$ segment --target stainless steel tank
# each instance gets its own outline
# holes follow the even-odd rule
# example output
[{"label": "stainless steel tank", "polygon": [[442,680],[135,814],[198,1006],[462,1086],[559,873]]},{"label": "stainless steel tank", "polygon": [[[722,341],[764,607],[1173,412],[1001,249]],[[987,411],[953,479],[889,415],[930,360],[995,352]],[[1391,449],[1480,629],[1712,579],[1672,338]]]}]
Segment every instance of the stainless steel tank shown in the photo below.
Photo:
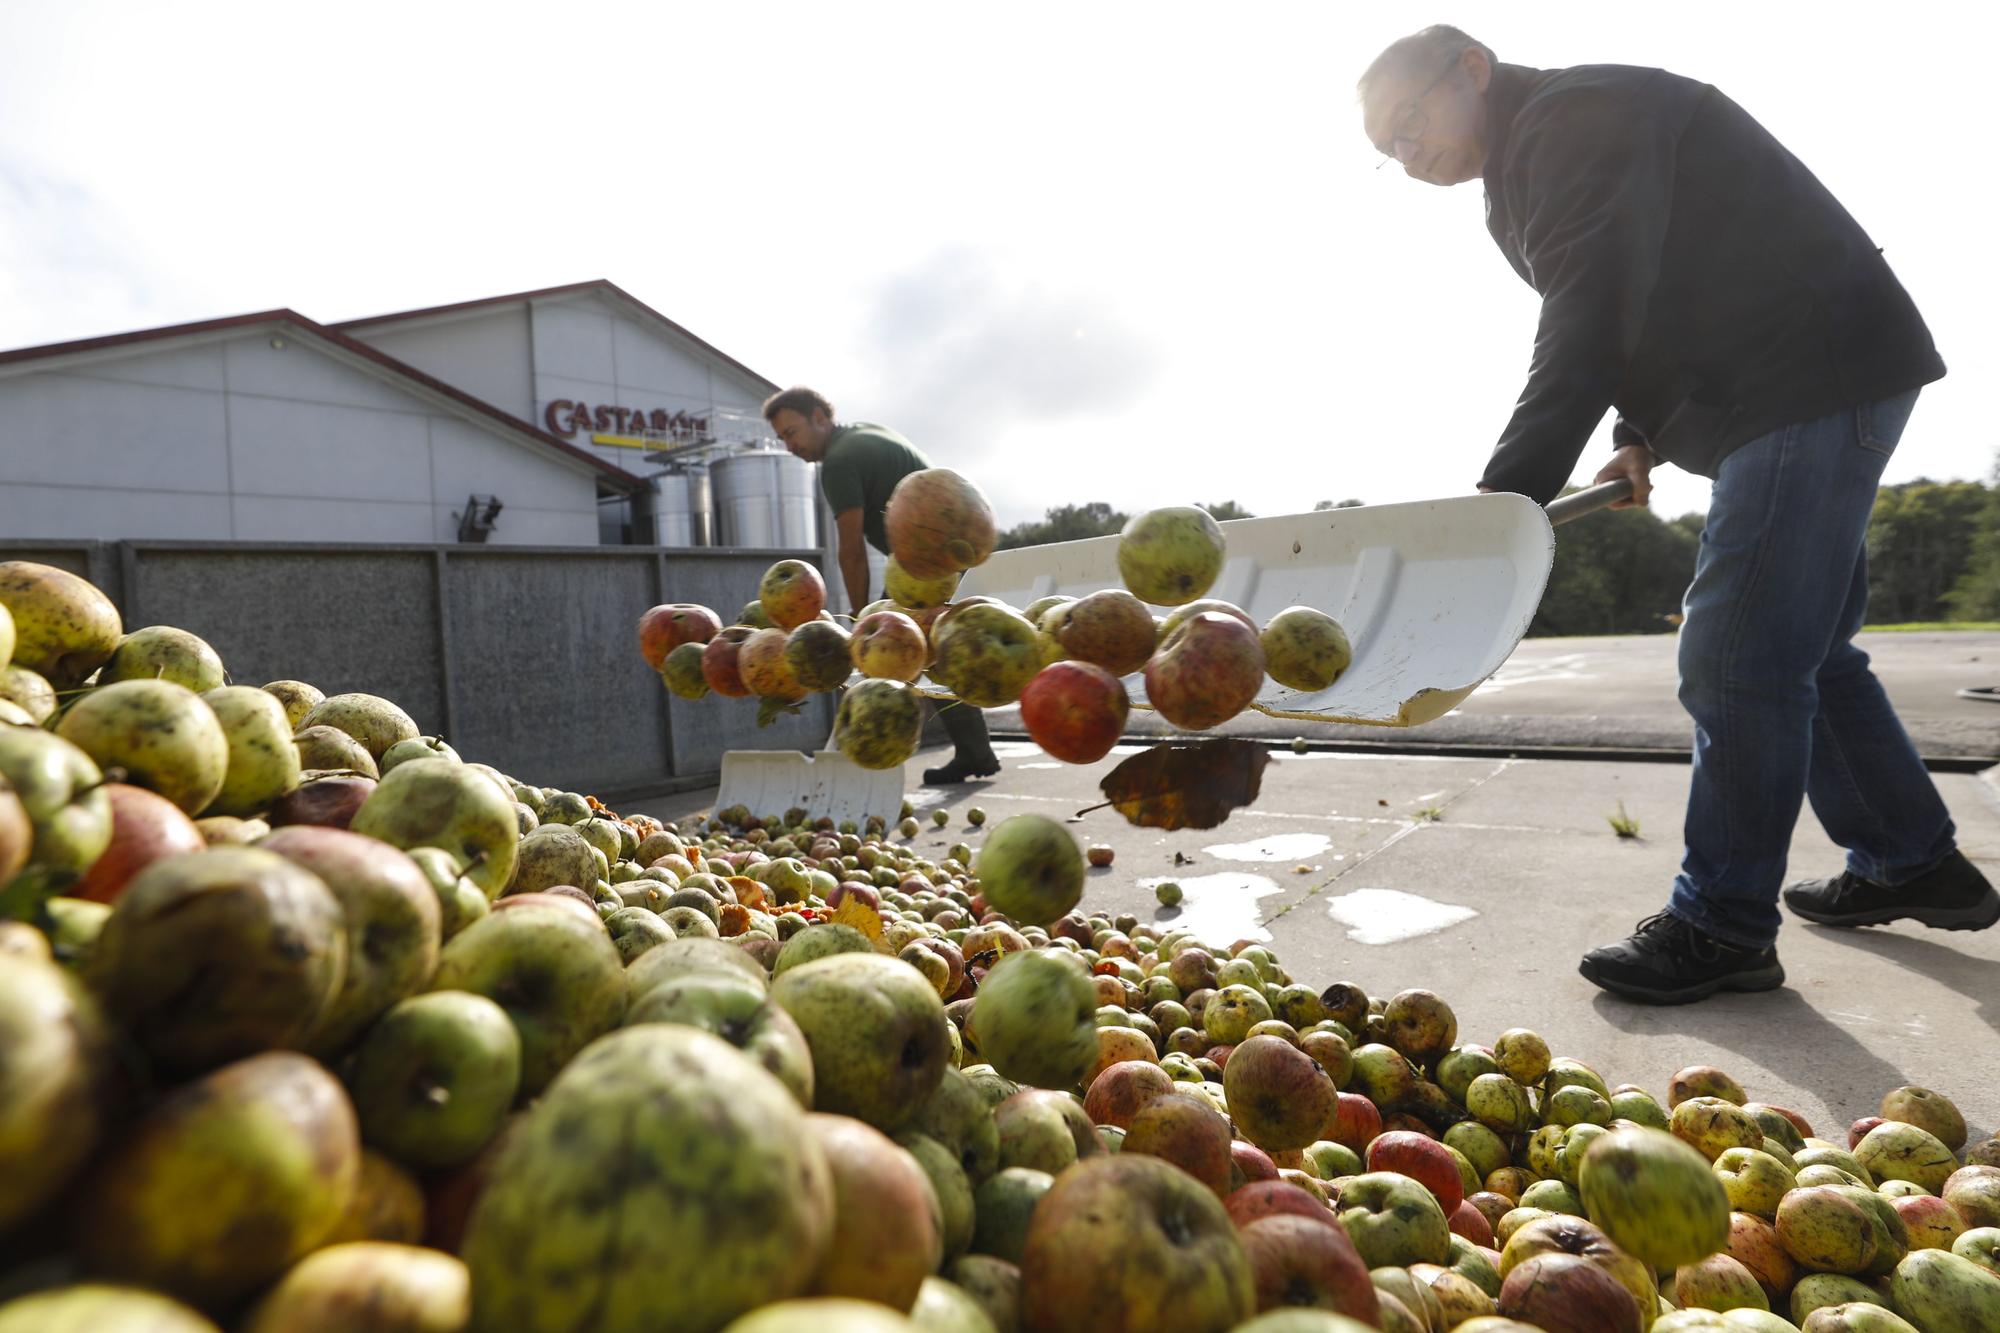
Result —
[{"label": "stainless steel tank", "polygon": [[697,469],[662,475],[654,479],[655,492],[652,498],[655,541],[658,545],[673,547],[704,546],[713,542],[712,507],[709,477],[705,471]]},{"label": "stainless steel tank", "polygon": [[756,450],[718,458],[711,466],[710,472],[718,545],[737,548],[806,549],[818,546],[816,511],[816,479],[812,467],[785,451]]}]

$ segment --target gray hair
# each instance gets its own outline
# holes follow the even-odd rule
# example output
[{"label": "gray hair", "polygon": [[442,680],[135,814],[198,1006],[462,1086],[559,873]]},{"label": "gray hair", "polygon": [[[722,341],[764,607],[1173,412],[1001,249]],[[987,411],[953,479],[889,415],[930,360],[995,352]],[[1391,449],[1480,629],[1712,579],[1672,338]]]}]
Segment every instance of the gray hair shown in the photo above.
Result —
[{"label": "gray hair", "polygon": [[1477,49],[1484,54],[1489,64],[1497,64],[1497,59],[1491,49],[1459,28],[1448,25],[1433,25],[1393,43],[1380,54],[1362,75],[1357,84],[1357,93],[1364,98],[1373,83],[1386,73],[1416,70],[1442,70],[1447,61],[1463,55],[1466,50]]}]

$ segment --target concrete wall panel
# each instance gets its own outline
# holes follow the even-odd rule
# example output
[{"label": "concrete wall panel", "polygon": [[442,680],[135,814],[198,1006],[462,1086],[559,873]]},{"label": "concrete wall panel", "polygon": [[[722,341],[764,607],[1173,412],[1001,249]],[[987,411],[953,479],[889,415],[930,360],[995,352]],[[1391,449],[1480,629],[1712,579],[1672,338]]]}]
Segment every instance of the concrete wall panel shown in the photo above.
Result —
[{"label": "concrete wall panel", "polygon": [[[393,699],[429,734],[443,733],[468,759],[490,763],[528,782],[598,792],[656,789],[668,778],[713,775],[728,749],[815,751],[825,743],[833,718],[833,696],[815,696],[768,728],[757,728],[755,700],[673,700],[638,655],[634,630],[639,614],[660,600],[695,601],[714,607],[726,621],[751,597],[765,568],[788,552],[687,553],[640,548],[584,552],[455,547],[315,547],[302,545],[33,542],[0,540],[0,558],[33,560],[85,574],[119,602],[128,628],[169,623],[199,634],[216,647],[236,683],[259,685],[280,677],[306,680],[330,694],[360,690]],[[133,578],[129,592],[121,586],[121,566],[129,557]],[[442,607],[437,596],[441,557],[447,593]]]},{"label": "concrete wall panel", "polygon": [[[759,704],[755,699],[730,699],[713,695],[690,702],[667,696],[672,724],[674,772],[682,774],[718,772],[725,750],[795,748],[810,753],[823,746],[830,732],[834,708],[831,695],[815,695],[804,702],[798,715],[784,715],[767,728],[756,727]],[[663,602],[694,602],[714,609],[726,626],[747,601],[756,596],[758,583],[767,568],[787,553],[686,553],[676,550],[666,554]]]},{"label": "concrete wall panel", "polygon": [[650,551],[568,554],[484,552],[451,555],[447,579],[457,729],[451,740],[467,758],[478,758],[537,785],[631,787],[657,782],[670,773],[663,714],[665,691],[638,654],[633,624],[652,599],[655,577]]},{"label": "concrete wall panel", "polygon": [[428,735],[443,728],[442,664],[433,556],[430,551],[155,547],[141,544],[133,548],[135,585],[126,592],[127,627],[169,623],[200,635],[216,648],[235,683],[259,685],[280,677],[308,681],[329,695],[359,690],[396,701]]}]

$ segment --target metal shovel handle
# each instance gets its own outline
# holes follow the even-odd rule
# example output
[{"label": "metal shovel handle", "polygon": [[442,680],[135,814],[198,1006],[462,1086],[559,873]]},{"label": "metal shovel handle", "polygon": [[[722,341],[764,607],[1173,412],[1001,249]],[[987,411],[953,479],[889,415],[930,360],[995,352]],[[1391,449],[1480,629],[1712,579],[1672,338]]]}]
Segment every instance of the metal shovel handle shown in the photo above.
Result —
[{"label": "metal shovel handle", "polygon": [[1598,511],[1631,496],[1634,486],[1629,478],[1619,478],[1558,498],[1546,506],[1546,513],[1551,525],[1559,525]]}]

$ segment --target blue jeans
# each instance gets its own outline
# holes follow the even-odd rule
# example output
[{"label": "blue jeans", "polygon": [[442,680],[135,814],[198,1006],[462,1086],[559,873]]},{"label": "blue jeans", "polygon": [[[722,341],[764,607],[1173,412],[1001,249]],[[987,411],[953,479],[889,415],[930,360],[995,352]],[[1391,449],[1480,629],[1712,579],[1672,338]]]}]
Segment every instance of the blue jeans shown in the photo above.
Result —
[{"label": "blue jeans", "polygon": [[1928,871],[1954,850],[1954,827],[1932,781],[1853,637],[1863,624],[1867,598],[1865,533],[1881,474],[1918,397],[1913,393],[1778,429],[1732,452],[1719,466],[1679,638],[1680,699],[1695,723],[1694,760],[1681,866],[1667,910],[1724,941],[1760,950],[1775,941],[1779,928],[1778,896],[1803,796],[1833,841],[1848,850],[1848,870],[1890,887]]}]

